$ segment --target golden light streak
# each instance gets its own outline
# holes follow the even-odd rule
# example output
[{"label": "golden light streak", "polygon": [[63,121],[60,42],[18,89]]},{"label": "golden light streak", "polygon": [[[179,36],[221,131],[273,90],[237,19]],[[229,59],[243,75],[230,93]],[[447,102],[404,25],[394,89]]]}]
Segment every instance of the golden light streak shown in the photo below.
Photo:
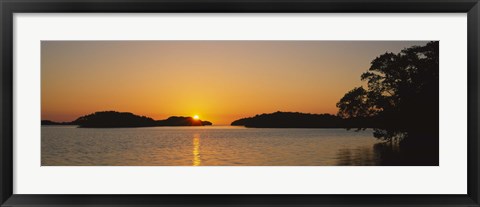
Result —
[{"label": "golden light streak", "polygon": [[192,150],[193,158],[193,166],[199,166],[201,165],[200,152],[200,136],[197,132],[195,135],[194,133],[193,144],[193,152]]}]

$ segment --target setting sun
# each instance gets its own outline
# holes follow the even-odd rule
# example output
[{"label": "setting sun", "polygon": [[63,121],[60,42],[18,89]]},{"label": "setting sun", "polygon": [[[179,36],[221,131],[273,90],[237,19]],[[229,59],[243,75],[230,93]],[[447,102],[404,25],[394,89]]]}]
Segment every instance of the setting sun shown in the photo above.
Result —
[{"label": "setting sun", "polygon": [[196,121],[197,119],[198,121],[199,117],[198,115],[194,115],[193,117]]}]

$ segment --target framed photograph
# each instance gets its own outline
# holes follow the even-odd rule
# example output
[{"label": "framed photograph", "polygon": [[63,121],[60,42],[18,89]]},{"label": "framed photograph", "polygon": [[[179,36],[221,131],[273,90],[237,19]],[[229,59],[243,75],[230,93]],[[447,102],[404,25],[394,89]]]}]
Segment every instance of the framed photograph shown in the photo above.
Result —
[{"label": "framed photograph", "polygon": [[479,206],[479,95],[479,0],[455,1],[451,0],[385,1],[358,0],[322,1],[259,0],[255,1],[178,1],[156,0],[69,1],[59,0],[17,1],[2,0],[1,5],[1,125],[0,206],[350,206],[390,205],[407,206]]}]

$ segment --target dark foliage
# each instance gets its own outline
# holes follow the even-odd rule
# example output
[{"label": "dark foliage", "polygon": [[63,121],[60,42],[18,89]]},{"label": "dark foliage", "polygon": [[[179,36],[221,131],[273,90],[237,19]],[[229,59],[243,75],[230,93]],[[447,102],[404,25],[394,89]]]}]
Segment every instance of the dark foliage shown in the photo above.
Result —
[{"label": "dark foliage", "polygon": [[203,126],[213,125],[212,124],[212,122],[208,121],[201,121]]},{"label": "dark foliage", "polygon": [[132,113],[127,112],[105,111],[97,112],[87,115],[80,117],[74,121],[70,122],[65,122],[59,123],[46,120],[42,120],[42,125],[77,125],[84,128],[111,128],[134,127],[142,127],[165,126],[197,126],[212,125],[212,123],[208,121],[196,120],[191,117],[180,117],[174,116],[169,118],[165,120],[155,120],[151,118],[144,116],[139,116]]},{"label": "dark foliage", "polygon": [[201,120],[196,120],[191,117],[172,116],[165,120],[163,120],[157,121],[157,125],[160,126],[203,126],[203,124]]},{"label": "dark foliage", "polygon": [[328,114],[312,114],[296,112],[276,112],[274,113],[257,115],[253,117],[245,118],[237,120],[231,123],[231,125],[236,126],[254,127],[261,128],[358,128],[356,127],[365,128],[374,127],[373,122],[370,118],[360,118],[344,119],[340,117],[334,115]]},{"label": "dark foliage", "polygon": [[75,125],[71,122],[56,122],[49,120],[41,120],[41,125]]},{"label": "dark foliage", "polygon": [[439,42],[430,42],[424,46],[415,46],[402,50],[399,54],[390,53],[386,53],[376,58],[372,61],[369,70],[361,75],[361,79],[367,82],[368,88],[358,87],[347,93],[337,104],[339,110],[338,115],[345,118],[358,117],[375,117],[384,127],[399,130],[428,131],[433,133],[438,131],[439,109]]},{"label": "dark foliage", "polygon": [[374,117],[359,117],[343,118],[339,116],[328,114],[315,114],[296,112],[281,112],[280,111],[270,114],[262,114],[251,117],[239,119],[231,123],[232,126],[242,126],[256,128],[343,128],[350,129],[381,128],[385,126]]},{"label": "dark foliage", "polygon": [[156,122],[151,118],[143,116],[139,116],[132,113],[126,112],[106,111],[101,112],[95,112],[95,113],[80,117],[73,122],[81,127],[94,128],[99,128],[120,127],[138,127],[155,126]]}]

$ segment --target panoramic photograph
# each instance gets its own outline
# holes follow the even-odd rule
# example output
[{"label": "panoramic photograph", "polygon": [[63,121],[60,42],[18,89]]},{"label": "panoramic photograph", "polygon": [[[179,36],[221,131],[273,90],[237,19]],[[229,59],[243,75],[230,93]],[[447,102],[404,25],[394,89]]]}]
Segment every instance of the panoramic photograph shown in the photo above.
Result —
[{"label": "panoramic photograph", "polygon": [[293,40],[271,41],[260,40],[182,41],[41,41],[41,136],[41,166],[439,166],[439,41],[313,41]]}]

